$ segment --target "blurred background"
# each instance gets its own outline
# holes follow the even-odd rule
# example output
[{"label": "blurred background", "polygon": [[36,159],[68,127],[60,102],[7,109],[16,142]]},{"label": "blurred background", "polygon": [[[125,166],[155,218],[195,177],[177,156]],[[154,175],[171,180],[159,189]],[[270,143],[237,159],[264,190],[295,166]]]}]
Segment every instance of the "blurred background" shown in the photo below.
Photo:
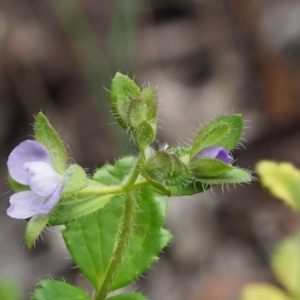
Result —
[{"label": "blurred background", "polygon": [[[300,168],[300,2],[296,0],[118,0],[0,0],[0,179],[1,200],[0,205],[0,277],[18,282],[25,299],[29,298],[38,280],[50,277],[66,281],[91,291],[90,286],[73,264],[61,238],[60,228],[50,228],[32,251],[25,248],[23,239],[27,221],[9,219],[6,214],[10,192],[6,180],[6,160],[12,149],[23,140],[31,138],[34,117],[40,110],[45,113],[68,147],[69,156],[90,172],[95,168],[120,156],[134,151],[125,133],[116,124],[111,115],[107,90],[116,71],[127,74],[141,85],[146,82],[157,87],[160,102],[159,117],[160,129],[158,140],[173,146],[188,143],[202,125],[215,117],[229,112],[242,113],[246,122],[242,143],[246,148],[235,149],[234,156],[241,167],[253,169],[257,161],[266,158],[278,161],[290,161]],[[247,186],[233,186],[223,192],[219,187],[198,196],[171,199],[166,227],[175,235],[171,246],[166,248],[159,262],[131,287],[146,294],[151,300],[230,300],[239,299],[240,290],[245,283],[259,281],[276,282],[269,266],[269,255],[274,246],[285,236],[292,233],[299,224],[295,215],[282,203],[268,195],[257,182]]]}]

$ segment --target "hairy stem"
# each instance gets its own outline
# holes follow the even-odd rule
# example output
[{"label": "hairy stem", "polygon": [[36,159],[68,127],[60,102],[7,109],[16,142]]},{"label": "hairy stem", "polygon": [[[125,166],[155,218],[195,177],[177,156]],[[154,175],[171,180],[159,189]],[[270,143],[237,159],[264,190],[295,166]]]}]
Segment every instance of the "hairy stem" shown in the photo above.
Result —
[{"label": "hairy stem", "polygon": [[121,264],[133,230],[134,225],[135,211],[136,201],[134,192],[126,194],[123,221],[120,234],[120,238],[112,260],[104,281],[100,289],[96,295],[95,300],[104,300],[106,297],[112,284],[117,273],[118,269]]}]

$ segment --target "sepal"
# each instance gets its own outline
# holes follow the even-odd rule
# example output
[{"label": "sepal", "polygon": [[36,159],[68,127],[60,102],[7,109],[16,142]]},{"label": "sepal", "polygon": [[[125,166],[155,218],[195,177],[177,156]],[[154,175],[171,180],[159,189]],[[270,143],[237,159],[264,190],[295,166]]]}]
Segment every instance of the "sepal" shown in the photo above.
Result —
[{"label": "sepal", "polygon": [[219,117],[210,122],[203,127],[199,132],[195,138],[192,145],[190,152],[190,162],[196,154],[201,150],[208,147],[213,146],[219,146],[223,147],[229,151],[233,149],[237,143],[241,135],[243,127],[243,123],[241,115],[232,114]]}]

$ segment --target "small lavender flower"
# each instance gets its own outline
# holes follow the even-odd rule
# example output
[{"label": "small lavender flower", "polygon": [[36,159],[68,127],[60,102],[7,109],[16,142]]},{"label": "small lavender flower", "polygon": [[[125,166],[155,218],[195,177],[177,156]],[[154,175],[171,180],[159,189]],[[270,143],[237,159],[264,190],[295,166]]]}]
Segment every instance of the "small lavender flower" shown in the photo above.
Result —
[{"label": "small lavender flower", "polygon": [[26,140],[16,147],[9,156],[7,164],[10,176],[18,183],[29,186],[31,190],[19,192],[12,195],[10,199],[10,206],[7,210],[7,214],[11,217],[19,219],[25,219],[31,217],[36,214],[43,213],[49,213],[59,200],[63,187],[63,177],[54,170],[49,152],[45,147],[36,141]]},{"label": "small lavender flower", "polygon": [[193,159],[193,161],[194,161],[201,158],[211,158],[219,160],[225,163],[226,164],[231,164],[232,160],[233,162],[233,158],[230,154],[228,150],[222,147],[218,146],[212,146],[203,149],[197,153]]}]

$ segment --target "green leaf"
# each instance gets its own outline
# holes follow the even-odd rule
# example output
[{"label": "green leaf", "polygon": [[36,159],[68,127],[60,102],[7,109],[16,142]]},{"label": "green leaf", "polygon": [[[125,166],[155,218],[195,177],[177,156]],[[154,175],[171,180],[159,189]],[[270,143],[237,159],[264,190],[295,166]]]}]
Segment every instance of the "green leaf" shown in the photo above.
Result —
[{"label": "green leaf", "polygon": [[201,150],[210,146],[220,146],[225,148],[230,151],[234,148],[238,141],[241,135],[243,127],[243,123],[241,115],[228,115],[217,118],[210,122],[201,129],[195,138],[190,152],[190,160]]},{"label": "green leaf", "polygon": [[191,178],[189,178],[185,183],[175,186],[168,186],[168,188],[170,191],[172,196],[188,196],[203,192],[211,187],[211,185],[204,183],[203,183],[199,181],[195,181],[195,179]]},{"label": "green leaf", "polygon": [[49,151],[52,161],[54,169],[59,173],[62,174],[65,172],[67,158],[65,149],[63,144],[57,133],[50,124],[48,120],[42,112],[39,112],[36,118],[34,127],[35,131],[35,137],[36,141],[42,144]]},{"label": "green leaf", "polygon": [[234,169],[226,173],[216,177],[212,178],[197,178],[197,180],[205,184],[215,185],[216,184],[231,184],[244,183],[248,183],[252,181],[253,177],[249,171],[243,169],[235,168]]},{"label": "green leaf", "polygon": [[242,300],[292,300],[291,298],[280,289],[277,287],[270,284],[259,283],[257,284],[250,284],[245,287],[242,292],[241,299]]},{"label": "green leaf", "polygon": [[157,94],[155,88],[154,88],[150,86],[141,91],[140,98],[143,101],[147,104],[147,120],[154,120],[156,117],[157,112],[158,104]]},{"label": "green leaf", "polygon": [[30,187],[26,185],[21,184],[17,182],[13,179],[12,178],[10,175],[9,173],[7,178],[10,187],[14,192],[18,192],[30,190]]},{"label": "green leaf", "polygon": [[136,195],[137,208],[136,212],[134,228],[134,232],[131,238],[126,252],[125,252],[123,261],[119,269],[111,289],[112,291],[125,286],[140,276],[152,264],[158,260],[157,254],[161,252],[164,247],[170,242],[172,236],[167,230],[162,229],[166,216],[168,204],[164,198],[160,196],[155,196],[151,189],[147,188],[143,188]]},{"label": "green leaf", "polygon": [[66,224],[67,223],[88,215],[95,212],[106,205],[116,195],[88,195],[89,194],[79,193],[73,195],[62,199],[59,202],[55,207],[50,215],[49,224],[53,226],[56,225]]},{"label": "green leaf", "polygon": [[256,166],[257,171],[259,175],[262,185],[266,187],[274,196],[280,199],[293,208],[300,210],[300,171],[293,166],[292,164],[288,163],[278,163],[270,161],[260,161]]},{"label": "green leaf", "polygon": [[128,175],[129,175],[137,160],[136,157],[127,156],[129,157],[124,157],[120,159],[115,162],[114,166],[107,164],[102,167],[95,172],[92,178],[92,179],[105,185],[117,185],[121,184],[126,177]]},{"label": "green leaf", "polygon": [[138,293],[131,292],[131,293],[122,294],[115,296],[107,298],[109,300],[146,300],[148,299],[144,296]]},{"label": "green leaf", "polygon": [[276,276],[281,283],[290,293],[295,295],[300,299],[300,284],[299,286],[300,278],[300,230],[294,236],[288,237],[283,240],[275,249],[272,254],[271,264]]},{"label": "green leaf", "polygon": [[[125,129],[129,126],[123,121],[124,115],[124,109],[126,109],[126,106],[123,110],[122,114],[120,115],[117,107],[118,97],[126,97],[131,100],[139,97],[140,93],[140,90],[133,80],[132,80],[127,76],[117,72],[112,81],[112,82],[110,90],[110,100],[113,114],[120,125]],[[122,98],[122,103],[124,102]]]},{"label": "green leaf", "polygon": [[129,118],[130,124],[133,128],[137,128],[142,122],[147,121],[148,121],[148,108],[147,103],[143,101],[140,99],[133,99],[131,103],[129,109]]},{"label": "green leaf", "polygon": [[49,218],[49,214],[36,214],[30,219],[27,225],[25,236],[25,242],[28,248],[31,248],[34,244],[36,240],[46,226],[48,222]]},{"label": "green leaf", "polygon": [[9,279],[6,277],[4,278],[0,278],[0,299],[3,300],[19,300],[24,299],[20,288],[18,284],[11,279]]},{"label": "green leaf", "polygon": [[64,282],[60,281],[53,280],[47,279],[48,280],[43,280],[38,283],[37,288],[34,292],[33,296],[32,296],[31,300],[91,300],[91,299],[87,293],[80,289]]},{"label": "green leaf", "polygon": [[75,164],[72,164],[66,171],[64,177],[66,184],[63,190],[62,197],[66,197],[71,195],[76,192],[83,189],[88,186],[88,179],[85,172],[79,165]]},{"label": "green leaf", "polygon": [[155,138],[156,132],[150,124],[149,122],[144,121],[142,122],[141,122],[137,128],[132,131],[133,135],[140,149],[145,149],[149,146],[151,145]]},{"label": "green leaf", "polygon": [[62,231],[63,237],[75,263],[90,281],[97,291],[101,287],[108,271],[119,239],[120,227],[122,223],[124,210],[124,199],[120,196],[115,196],[107,205],[104,209],[99,210],[94,213],[70,223],[65,227],[67,228]]},{"label": "green leaf", "polygon": [[[124,198],[120,196],[115,196],[104,209],[68,224],[62,233],[68,248],[75,262],[80,269],[91,282],[97,291],[101,287],[107,275],[114,256],[115,251],[120,240],[120,230],[123,222],[124,206]],[[158,197],[154,197],[154,193],[149,189],[143,189],[136,195],[137,209],[135,219],[134,232],[129,241],[128,248],[124,254],[123,260],[118,270],[112,289],[113,290],[125,285],[137,278],[151,264],[157,260],[157,255],[169,241],[171,237],[168,231],[161,229],[165,216],[167,205],[165,200]]]},{"label": "green leaf", "polygon": [[188,166],[193,176],[198,179],[203,178],[213,178],[221,175],[230,171],[234,169],[233,166],[226,164],[223,162],[219,160],[210,158],[201,158],[194,161],[190,162]]},{"label": "green leaf", "polygon": [[152,155],[146,162],[144,165],[144,168],[147,173],[148,176],[155,181],[160,182],[161,182],[166,178],[168,173],[171,166],[171,161],[169,156],[170,155],[163,151],[158,151]]}]

